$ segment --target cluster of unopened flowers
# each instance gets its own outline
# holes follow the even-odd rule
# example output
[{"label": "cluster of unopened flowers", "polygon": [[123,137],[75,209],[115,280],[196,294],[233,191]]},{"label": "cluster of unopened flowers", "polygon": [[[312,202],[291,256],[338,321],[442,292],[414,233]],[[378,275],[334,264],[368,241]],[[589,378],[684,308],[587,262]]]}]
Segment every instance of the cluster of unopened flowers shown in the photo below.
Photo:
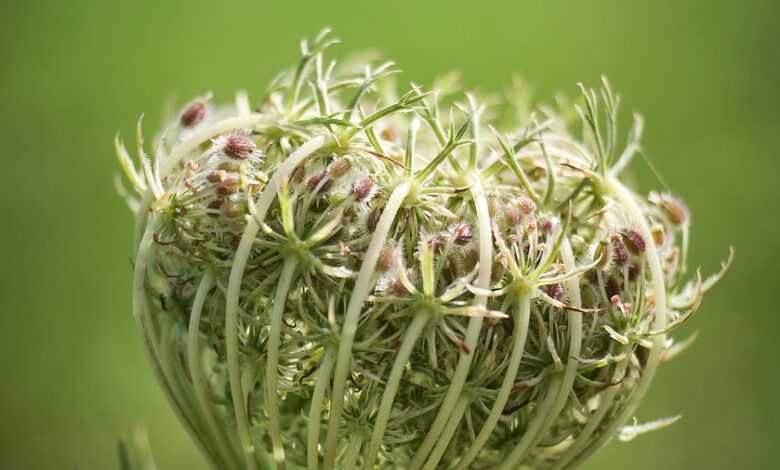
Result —
[{"label": "cluster of unopened flowers", "polygon": [[320,469],[565,468],[576,466],[614,437],[626,438],[670,423],[673,418],[639,425],[631,421],[660,363],[672,358],[691,341],[673,342],[668,335],[698,308],[702,297],[726,271],[705,280],[686,271],[690,217],[685,205],[672,195],[652,193],[647,199],[624,186],[619,176],[640,148],[642,121],[637,116],[625,142],[619,146],[617,99],[605,80],[599,92],[582,87],[582,105],[541,106],[533,113],[523,113],[524,89],[498,105],[446,87],[428,92],[413,84],[405,94],[396,94],[393,64],[338,67],[324,60],[323,51],[335,42],[325,32],[303,45],[301,63],[275,80],[255,109],[241,92],[231,106],[216,106],[208,95],[188,103],[147,149],[138,126],[138,168],[119,138],[116,151],[132,188],[120,187],[136,215],[133,307],[153,369],[179,418],[214,466],[221,469],[294,468]]}]

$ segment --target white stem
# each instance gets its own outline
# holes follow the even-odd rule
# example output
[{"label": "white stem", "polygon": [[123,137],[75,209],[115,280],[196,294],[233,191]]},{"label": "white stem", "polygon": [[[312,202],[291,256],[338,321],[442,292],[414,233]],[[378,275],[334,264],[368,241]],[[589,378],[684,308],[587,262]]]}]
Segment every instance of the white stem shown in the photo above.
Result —
[{"label": "white stem", "polygon": [[461,395],[452,413],[452,415],[448,421],[437,444],[432,451],[429,459],[423,469],[426,470],[435,470],[448,447],[456,431],[458,430],[460,422],[469,404],[469,400],[467,396]]},{"label": "white stem", "polygon": [[340,420],[343,409],[344,395],[351,362],[352,348],[357,329],[360,313],[364,303],[372,287],[372,281],[380,251],[384,247],[387,236],[397,214],[410,190],[411,186],[410,182],[405,182],[395,188],[390,197],[382,213],[366,252],[347,307],[341,334],[335,372],[325,451],[324,468],[328,470],[333,468],[335,461],[338,444]]},{"label": "white stem", "polygon": [[457,465],[456,470],[465,470],[473,461],[482,449],[494,430],[510,396],[522,358],[527,338],[530,315],[530,309],[531,293],[526,293],[515,302],[516,311],[513,316],[514,323],[513,334],[513,343],[509,362],[505,376],[497,394],[495,401],[483,426],[476,438]]},{"label": "white stem", "polygon": [[221,457],[213,446],[207,426],[198,412],[198,405],[192,401],[193,393],[185,388],[184,372],[181,361],[180,351],[178,347],[179,339],[176,329],[178,325],[175,320],[168,318],[161,318],[162,322],[161,329],[161,343],[159,351],[160,355],[162,370],[167,379],[173,394],[177,401],[182,404],[182,408],[189,420],[199,440],[208,451],[207,456],[218,468],[222,468],[226,465],[221,461]]},{"label": "white stem", "polygon": [[154,323],[149,316],[149,309],[144,284],[153,241],[153,235],[158,226],[158,220],[153,216],[138,242],[134,267],[133,288],[133,315],[143,339],[144,349],[145,354],[152,367],[154,375],[175,414],[199,449],[205,456],[210,455],[195,431],[193,422],[186,414],[182,405],[175,397],[168,379],[163,370],[159,357],[159,347],[158,342],[159,338],[154,327]]},{"label": "white stem", "polygon": [[[563,409],[567,401],[576,376],[582,340],[582,313],[575,311],[566,311],[569,317],[570,342],[567,363],[562,379],[557,379],[557,392],[551,385],[549,393],[526,433],[511,454],[504,465],[503,469],[512,468],[505,465],[518,465],[526,456],[526,452],[541,439],[555,422]],[[571,305],[578,308],[582,306],[579,284],[579,277],[575,276],[567,281],[567,288],[569,292]],[[568,239],[564,238],[561,245],[561,255],[563,263],[567,271],[576,270],[576,264]],[[549,405],[548,401],[551,396],[556,397]],[[541,424],[537,426],[539,419]]]},{"label": "white stem", "polygon": [[[451,416],[460,396],[470,368],[475,347],[478,340],[482,325],[482,317],[474,317],[469,320],[464,343],[467,349],[468,353],[461,353],[456,369],[444,400],[431,427],[416,454],[410,466],[411,470],[417,470],[422,466]],[[479,267],[477,287],[485,291],[490,288],[493,256],[493,245],[489,212],[487,202],[481,182],[475,178],[472,181],[471,191],[477,216],[479,239]],[[483,295],[475,295],[474,305],[485,307],[487,302],[487,297]]]},{"label": "white stem", "polygon": [[527,428],[521,439],[509,455],[497,470],[513,470],[518,468],[521,461],[526,455],[527,450],[529,449],[551,410],[558,393],[562,379],[556,375],[551,380],[547,389],[547,393],[542,402],[537,409],[533,418]]},{"label": "white stem", "polygon": [[624,346],[621,352],[627,356],[618,363],[612,376],[612,384],[603,393],[599,398],[598,407],[594,413],[589,417],[585,426],[573,442],[559,458],[552,470],[559,470],[566,468],[567,464],[575,458],[587,445],[590,438],[607,413],[611,408],[617,393],[620,387],[617,383],[623,379],[630,357],[630,347]]},{"label": "white stem", "polygon": [[241,444],[243,457],[249,470],[256,470],[257,466],[255,458],[254,444],[251,437],[245,395],[242,384],[239,352],[238,323],[239,298],[242,279],[249,253],[259,228],[251,219],[245,229],[232,264],[227,293],[227,300],[225,326],[226,342],[226,351],[231,397],[239,438]]},{"label": "white stem", "polygon": [[[570,333],[569,349],[566,366],[561,384],[561,388],[550,412],[546,418],[545,422],[534,440],[534,445],[540,441],[554,424],[568,401],[577,372],[581,350],[583,332],[582,327],[582,313],[575,310],[564,310],[568,317],[568,325]],[[566,282],[570,305],[576,308],[582,308],[581,292],[579,286],[579,276],[574,276]],[[561,245],[561,256],[565,269],[569,272],[576,270],[576,262],[568,239],[564,238]]]},{"label": "white stem", "polygon": [[351,441],[346,452],[343,463],[341,467],[345,470],[353,470],[357,468],[356,464],[358,459],[363,442],[363,439],[359,437],[354,437]]},{"label": "white stem", "polygon": [[236,456],[231,450],[228,439],[224,431],[224,427],[217,421],[215,412],[207,397],[208,385],[203,372],[201,361],[202,350],[199,343],[199,326],[205,301],[208,293],[214,284],[214,273],[210,270],[206,270],[197,289],[190,316],[187,340],[187,360],[194,390],[197,401],[205,418],[208,429],[213,433],[213,438],[217,444],[217,448],[225,462],[229,462],[233,465],[237,465]]},{"label": "white stem", "polygon": [[241,381],[241,373],[239,353],[238,324],[239,299],[243,276],[250,253],[259,228],[258,223],[264,221],[267,212],[276,196],[281,182],[287,179],[292,171],[297,165],[323,145],[324,137],[315,137],[302,145],[280,165],[254,205],[253,217],[248,218],[247,224],[232,262],[226,297],[226,350],[231,396],[240,440],[248,470],[253,470],[257,468],[253,443],[251,438],[243,388]]},{"label": "white stem", "polygon": [[293,258],[285,260],[277,286],[274,302],[272,307],[269,333],[267,362],[265,371],[266,379],[265,406],[269,421],[269,433],[272,443],[274,460],[276,461],[278,470],[285,470],[285,458],[284,445],[281,428],[277,389],[278,383],[278,369],[282,319],[288,294],[298,262]]},{"label": "white stem", "polygon": [[[652,330],[662,332],[666,329],[667,321],[667,302],[665,281],[662,266],[655,243],[646,218],[637,203],[634,195],[616,179],[608,179],[607,184],[611,194],[625,209],[644,239],[646,245],[645,258],[650,269],[654,295],[655,311]],[[666,345],[666,336],[663,332],[654,336],[650,352],[637,387],[629,398],[622,412],[577,459],[578,462],[583,460],[602,447],[612,438],[620,427],[633,416],[639,404],[644,397],[660,364],[662,354]]]},{"label": "white stem", "polygon": [[321,412],[325,394],[326,388],[330,380],[332,368],[335,360],[335,355],[332,349],[328,348],[325,353],[321,363],[311,400],[311,407],[309,412],[307,450],[308,470],[317,470],[318,466],[318,454],[319,434],[321,426]]},{"label": "white stem", "polygon": [[406,331],[386,384],[376,418],[368,452],[363,467],[366,470],[372,469],[381,445],[392,408],[405,367],[416,343],[428,321],[428,315],[423,312],[417,312]]}]

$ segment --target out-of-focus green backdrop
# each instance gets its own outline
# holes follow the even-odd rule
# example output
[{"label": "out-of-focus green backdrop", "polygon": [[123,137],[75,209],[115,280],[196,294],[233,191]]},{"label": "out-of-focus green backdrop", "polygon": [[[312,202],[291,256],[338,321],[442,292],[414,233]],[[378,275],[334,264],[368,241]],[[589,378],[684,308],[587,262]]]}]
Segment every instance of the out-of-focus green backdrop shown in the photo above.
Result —
[{"label": "out-of-focus green backdrop", "polygon": [[[534,82],[539,96],[548,100],[556,89],[574,93],[576,80],[593,84],[605,72],[624,97],[624,111],[641,110],[647,119],[645,151],[672,190],[686,198],[694,213],[692,261],[714,271],[732,243],[737,247],[737,261],[726,282],[713,292],[687,330],[700,329],[700,340],[686,355],[663,368],[640,414],[645,419],[682,413],[685,418],[671,428],[625,444],[613,443],[587,466],[592,469],[776,469],[780,458],[778,423],[779,356],[780,238],[778,217],[780,162],[780,9],[776,0],[510,1],[277,2],[40,0],[0,2],[0,366],[0,469],[114,469],[116,440],[136,424],[147,426],[162,470],[206,468],[166,405],[145,362],[131,317],[130,290],[131,217],[114,190],[113,134],[119,130],[131,140],[136,117],[146,111],[149,131],[158,126],[163,102],[173,94],[182,100],[212,89],[218,99],[229,100],[237,87],[259,95],[273,74],[296,59],[298,40],[329,24],[344,41],[341,52],[372,48],[399,62],[407,79],[429,84],[436,74],[460,68],[467,86],[499,92],[516,71]],[[643,192],[660,185],[641,162],[634,165]]]}]

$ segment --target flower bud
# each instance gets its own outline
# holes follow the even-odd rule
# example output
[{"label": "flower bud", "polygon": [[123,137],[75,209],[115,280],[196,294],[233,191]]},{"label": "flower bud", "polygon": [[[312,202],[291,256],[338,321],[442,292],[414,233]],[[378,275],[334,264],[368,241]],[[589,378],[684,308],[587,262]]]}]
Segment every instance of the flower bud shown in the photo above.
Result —
[{"label": "flower bud", "polygon": [[207,107],[206,103],[201,100],[197,100],[187,106],[181,115],[180,120],[181,124],[185,127],[193,127],[202,121],[206,115]]},{"label": "flower bud", "polygon": [[682,200],[668,194],[662,194],[652,193],[650,196],[651,201],[658,205],[662,210],[671,223],[678,226],[687,223],[690,219],[690,214],[689,210]]},{"label": "flower bud", "polygon": [[221,182],[224,181],[227,176],[227,172],[223,170],[220,170],[209,173],[206,177],[206,180],[211,183],[216,184]]},{"label": "flower bud", "polygon": [[332,178],[336,179],[340,178],[348,173],[351,168],[351,163],[344,158],[336,158],[329,166],[327,171],[331,176]]},{"label": "flower bud", "polygon": [[217,188],[217,192],[222,195],[226,195],[231,194],[237,192],[239,188],[240,182],[238,175],[233,174],[229,174],[218,184]]},{"label": "flower bud", "polygon": [[359,202],[366,202],[370,200],[374,195],[376,191],[374,181],[369,178],[365,177],[353,183],[351,189],[351,193],[355,198]]},{"label": "flower bud", "polygon": [[562,301],[564,297],[564,288],[562,284],[558,283],[559,284],[552,284],[543,286],[543,289],[547,295],[553,299],[558,301]]},{"label": "flower bud", "polygon": [[233,133],[226,137],[223,149],[226,154],[231,157],[240,160],[248,158],[256,149],[256,144],[250,135],[239,133]]},{"label": "flower bud", "polygon": [[533,201],[529,198],[525,196],[520,196],[518,199],[518,206],[521,211],[524,215],[529,216],[535,212],[536,207]]},{"label": "flower bud", "polygon": [[380,272],[386,272],[390,270],[394,265],[395,259],[395,249],[391,247],[385,247],[380,251],[377,263],[377,270]]},{"label": "flower bud", "polygon": [[629,229],[622,232],[622,237],[627,247],[632,254],[636,255],[640,255],[646,251],[646,243],[644,238],[636,230]]},{"label": "flower bud", "polygon": [[309,176],[306,182],[307,189],[311,192],[314,192],[319,186],[321,191],[325,192],[329,189],[332,184],[328,172],[324,171],[319,171]]},{"label": "flower bud", "polygon": [[455,244],[462,246],[467,244],[473,239],[473,234],[471,226],[464,222],[459,222],[450,229],[450,237]]},{"label": "flower bud", "polygon": [[612,238],[611,242],[612,252],[612,261],[619,267],[625,266],[629,259],[629,254],[627,250],[626,245],[623,241],[622,237],[616,234]]}]

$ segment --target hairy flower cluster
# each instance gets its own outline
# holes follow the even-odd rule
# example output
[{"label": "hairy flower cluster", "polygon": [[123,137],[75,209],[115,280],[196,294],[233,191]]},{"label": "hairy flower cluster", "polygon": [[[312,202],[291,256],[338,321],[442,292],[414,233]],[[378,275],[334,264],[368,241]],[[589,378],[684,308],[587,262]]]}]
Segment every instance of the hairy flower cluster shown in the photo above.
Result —
[{"label": "hairy flower cluster", "polygon": [[414,85],[403,95],[394,91],[392,63],[341,68],[323,60],[323,51],[332,43],[326,32],[303,44],[301,63],[275,81],[263,99],[250,105],[247,95],[239,92],[234,105],[218,106],[208,96],[189,102],[157,138],[149,155],[138,127],[139,168],[117,138],[117,153],[135,194],[126,195],[137,216],[133,306],[155,374],[183,423],[217,469],[363,469],[572,468],[614,437],[628,438],[669,421],[627,426],[659,366],[689,342],[674,343],[667,334],[689,317],[718,278],[685,280],[690,215],[683,203],[666,193],[642,197],[622,184],[619,174],[638,150],[642,126],[638,117],[623,146],[618,146],[617,101],[605,80],[599,93],[582,87],[583,106],[543,107],[529,115],[513,100],[489,107],[475,96],[442,89],[426,92]]}]

